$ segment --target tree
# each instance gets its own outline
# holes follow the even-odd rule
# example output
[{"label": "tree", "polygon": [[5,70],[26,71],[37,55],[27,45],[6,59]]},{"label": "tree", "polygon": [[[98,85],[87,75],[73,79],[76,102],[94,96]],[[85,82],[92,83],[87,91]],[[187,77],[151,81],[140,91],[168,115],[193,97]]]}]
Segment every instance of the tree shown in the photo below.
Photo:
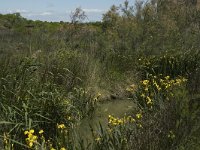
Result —
[{"label": "tree", "polygon": [[120,5],[120,8],[123,14],[123,16],[128,18],[133,17],[134,13],[134,7],[133,6],[129,6],[129,2],[127,0],[122,4],[124,5]]},{"label": "tree", "polygon": [[71,19],[71,23],[75,24],[83,22],[87,17],[84,11],[79,7],[78,8],[77,7],[73,13],[72,11],[70,17]]}]

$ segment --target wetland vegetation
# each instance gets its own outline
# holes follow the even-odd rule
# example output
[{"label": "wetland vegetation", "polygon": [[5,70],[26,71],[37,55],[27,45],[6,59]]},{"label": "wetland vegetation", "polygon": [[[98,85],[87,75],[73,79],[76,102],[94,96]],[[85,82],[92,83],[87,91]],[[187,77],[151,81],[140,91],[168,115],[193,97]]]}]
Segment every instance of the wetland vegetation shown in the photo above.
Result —
[{"label": "wetland vegetation", "polygon": [[200,41],[200,10],[192,5],[183,5],[175,4],[171,1],[158,0],[158,2],[149,1],[143,4],[138,1],[133,7],[126,1],[119,6],[112,6],[103,16],[101,22],[84,22],[85,15],[81,8],[77,8],[73,14],[71,23],[65,22],[47,22],[27,20],[18,13],[4,15],[0,14],[0,149],[11,150],[21,150],[25,149],[40,150],[168,150],[200,150]]}]

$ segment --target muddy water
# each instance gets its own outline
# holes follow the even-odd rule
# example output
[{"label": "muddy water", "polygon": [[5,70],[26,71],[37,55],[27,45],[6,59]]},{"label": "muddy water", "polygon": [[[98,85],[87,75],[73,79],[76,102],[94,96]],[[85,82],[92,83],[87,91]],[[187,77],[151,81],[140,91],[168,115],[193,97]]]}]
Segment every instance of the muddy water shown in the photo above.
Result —
[{"label": "muddy water", "polygon": [[109,101],[102,103],[98,105],[96,110],[94,114],[91,118],[86,118],[82,120],[78,129],[78,132],[81,137],[84,137],[84,139],[91,139],[91,131],[90,126],[95,130],[97,130],[100,122],[103,127],[107,127],[106,126],[108,122],[108,115],[112,115],[115,117],[122,117],[130,112],[134,109],[134,105],[133,101],[129,100],[112,100],[114,101]]}]

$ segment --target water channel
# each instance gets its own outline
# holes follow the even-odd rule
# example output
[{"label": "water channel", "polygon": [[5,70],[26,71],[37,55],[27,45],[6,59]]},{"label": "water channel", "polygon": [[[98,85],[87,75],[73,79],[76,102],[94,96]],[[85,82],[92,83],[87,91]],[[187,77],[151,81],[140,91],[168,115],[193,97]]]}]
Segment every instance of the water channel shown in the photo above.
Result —
[{"label": "water channel", "polygon": [[82,120],[78,129],[78,134],[85,139],[91,139],[91,130],[90,125],[94,130],[98,130],[100,122],[103,127],[106,127],[108,122],[108,115],[111,115],[115,117],[119,117],[120,118],[129,113],[133,110],[135,105],[133,101],[128,99],[124,99],[122,100],[112,100],[108,101],[98,104],[93,116],[90,118],[86,118]]}]

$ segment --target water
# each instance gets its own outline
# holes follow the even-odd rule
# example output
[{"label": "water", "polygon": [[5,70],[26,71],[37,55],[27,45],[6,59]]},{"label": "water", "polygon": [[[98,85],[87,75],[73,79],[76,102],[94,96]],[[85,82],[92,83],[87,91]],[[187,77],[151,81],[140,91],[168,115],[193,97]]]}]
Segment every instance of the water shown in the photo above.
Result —
[{"label": "water", "polygon": [[84,139],[90,139],[92,138],[90,126],[95,130],[98,130],[99,124],[100,122],[103,127],[107,127],[106,126],[108,122],[108,115],[112,115],[112,116],[121,118],[122,117],[130,112],[134,109],[134,102],[130,100],[111,100],[113,101],[108,101],[100,104],[98,105],[96,110],[92,118],[86,118],[82,120],[78,129],[78,132],[81,137],[84,137]]}]

